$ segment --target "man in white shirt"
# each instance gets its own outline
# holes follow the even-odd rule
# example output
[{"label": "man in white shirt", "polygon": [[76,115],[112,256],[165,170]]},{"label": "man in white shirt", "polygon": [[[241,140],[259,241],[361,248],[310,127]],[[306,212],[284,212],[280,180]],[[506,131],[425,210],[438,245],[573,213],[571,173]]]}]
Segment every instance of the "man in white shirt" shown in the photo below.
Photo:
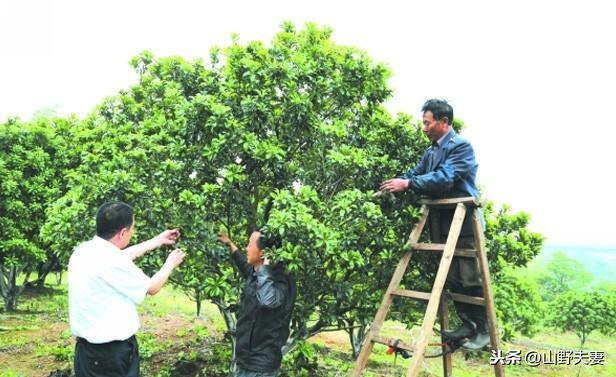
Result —
[{"label": "man in white shirt", "polygon": [[174,269],[182,263],[185,254],[178,248],[170,253],[161,269],[150,278],[146,275],[132,261],[152,250],[164,245],[173,245],[180,235],[179,230],[167,230],[152,239],[127,248],[135,229],[134,212],[128,204],[121,202],[107,202],[99,208],[96,217],[96,237],[78,246],[70,257],[68,269],[69,305],[69,318],[71,330],[77,339],[74,361],[75,377],[139,377],[139,357],[137,341],[135,335],[140,326],[136,305],[144,299],[146,294],[154,295],[160,291]]}]

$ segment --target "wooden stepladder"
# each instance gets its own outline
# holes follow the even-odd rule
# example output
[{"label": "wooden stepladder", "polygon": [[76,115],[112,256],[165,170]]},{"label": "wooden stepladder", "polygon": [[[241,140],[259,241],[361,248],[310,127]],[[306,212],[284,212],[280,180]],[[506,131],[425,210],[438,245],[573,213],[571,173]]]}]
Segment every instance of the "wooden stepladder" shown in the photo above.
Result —
[{"label": "wooden stepladder", "polygon": [[[499,342],[493,294],[491,287],[488,264],[479,210],[479,201],[473,197],[421,201],[421,218],[411,233],[407,242],[412,250],[405,253],[399,262],[371,326],[351,376],[358,377],[362,374],[375,343],[390,345],[391,340],[380,336],[380,330],[395,296],[429,301],[428,303],[422,326],[415,344],[397,343],[396,347],[414,353],[406,377],[414,377],[418,376],[427,346],[433,335],[433,328],[438,310],[441,329],[448,328],[446,297],[456,301],[485,306],[487,314],[491,350],[499,351]],[[484,298],[451,293],[443,293],[445,281],[454,255],[464,257],[475,257],[478,261],[483,284]],[[431,293],[400,289],[400,284],[414,250],[424,252],[443,252]],[[446,243],[418,243],[420,237],[429,216],[431,208],[446,208],[456,207]],[[473,210],[472,222],[475,244],[475,249],[455,249],[467,210]],[[450,352],[446,352],[447,346],[443,344],[443,369],[445,377],[452,377],[452,361]],[[504,376],[503,364],[495,363],[495,376],[500,377]],[[433,241],[438,242],[437,234],[433,231]],[[434,215],[431,220],[436,221]]]}]

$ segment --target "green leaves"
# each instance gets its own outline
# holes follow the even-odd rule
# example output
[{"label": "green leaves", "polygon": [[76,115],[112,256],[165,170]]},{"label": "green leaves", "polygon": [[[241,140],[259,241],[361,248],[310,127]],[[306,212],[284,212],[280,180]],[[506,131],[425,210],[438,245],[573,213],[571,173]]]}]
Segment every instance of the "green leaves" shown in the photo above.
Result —
[{"label": "green leaves", "polygon": [[587,271],[582,263],[574,259],[569,257],[564,252],[555,252],[551,257],[547,264],[544,272],[538,276],[538,282],[540,286],[542,298],[547,301],[551,301],[569,291],[574,290],[583,290],[588,287],[593,279],[592,274]]},{"label": "green leaves", "polygon": [[47,119],[41,118],[35,122],[27,123],[12,120],[0,125],[0,212],[0,292],[9,310],[14,310],[21,288],[16,286],[16,282],[13,278],[18,273],[24,271],[27,275],[35,269],[38,263],[46,261],[51,254],[47,254],[48,245],[39,236],[39,231],[45,220],[49,207],[63,192],[66,186],[64,174],[70,163],[70,154],[61,135],[73,120]]},{"label": "green leaves", "polygon": [[596,330],[604,334],[609,335],[614,332],[614,323],[616,323],[616,300],[614,294],[610,295],[594,292],[587,292],[571,291],[555,300],[551,305],[551,316],[548,321],[553,326],[564,331],[572,331],[576,333],[580,339],[580,348],[582,348],[590,333]]},{"label": "green leaves", "polygon": [[540,296],[539,291],[535,283],[512,273],[503,273],[498,280],[494,287],[494,295],[496,303],[497,316],[506,329],[506,334],[510,334],[514,331],[518,331],[527,336],[532,336],[538,331],[540,321],[543,315],[544,305]]},{"label": "green leaves", "polygon": [[531,260],[538,255],[541,250],[543,244],[544,238],[541,234],[530,231],[527,227],[531,217],[525,212],[511,213],[509,206],[505,205],[496,212],[493,203],[489,202],[484,207],[484,214],[486,222],[486,228],[485,235],[491,274],[498,276],[505,267],[510,267],[525,266]]}]

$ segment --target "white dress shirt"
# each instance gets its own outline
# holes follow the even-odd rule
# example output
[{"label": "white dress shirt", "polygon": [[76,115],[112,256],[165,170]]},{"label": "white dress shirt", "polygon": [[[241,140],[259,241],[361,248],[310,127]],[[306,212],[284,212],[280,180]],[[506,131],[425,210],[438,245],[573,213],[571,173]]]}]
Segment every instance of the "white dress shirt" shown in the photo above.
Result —
[{"label": "white dress shirt", "polygon": [[150,278],[139,268],[133,263],[128,254],[109,242],[97,236],[91,240],[83,243],[76,248],[70,258],[68,268],[69,314],[70,327],[73,335],[86,339],[90,343],[104,343],[116,340],[124,340],[135,334],[140,326],[136,305],[143,300],[150,286]]}]

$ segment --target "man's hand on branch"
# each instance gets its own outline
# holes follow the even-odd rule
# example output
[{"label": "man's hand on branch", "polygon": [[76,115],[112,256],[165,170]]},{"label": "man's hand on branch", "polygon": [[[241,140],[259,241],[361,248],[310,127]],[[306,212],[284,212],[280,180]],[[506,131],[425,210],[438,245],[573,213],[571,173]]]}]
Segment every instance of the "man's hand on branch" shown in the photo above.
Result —
[{"label": "man's hand on branch", "polygon": [[185,253],[180,249],[174,249],[168,256],[166,260],[166,264],[167,264],[173,268],[177,267],[182,263],[185,256]]},{"label": "man's hand on branch", "polygon": [[224,233],[223,233],[218,236],[218,241],[224,244],[229,247],[232,253],[234,253],[238,249],[236,245],[232,242],[228,235]]},{"label": "man's hand on branch", "polygon": [[157,236],[155,238],[156,244],[157,242],[157,247],[163,246],[166,245],[174,245],[180,237],[180,233],[179,229],[169,229],[171,230],[166,230],[161,233]]},{"label": "man's hand on branch", "polygon": [[390,179],[385,181],[381,183],[380,190],[382,192],[398,192],[407,190],[409,186],[409,181],[405,179],[395,178],[394,179]]}]

